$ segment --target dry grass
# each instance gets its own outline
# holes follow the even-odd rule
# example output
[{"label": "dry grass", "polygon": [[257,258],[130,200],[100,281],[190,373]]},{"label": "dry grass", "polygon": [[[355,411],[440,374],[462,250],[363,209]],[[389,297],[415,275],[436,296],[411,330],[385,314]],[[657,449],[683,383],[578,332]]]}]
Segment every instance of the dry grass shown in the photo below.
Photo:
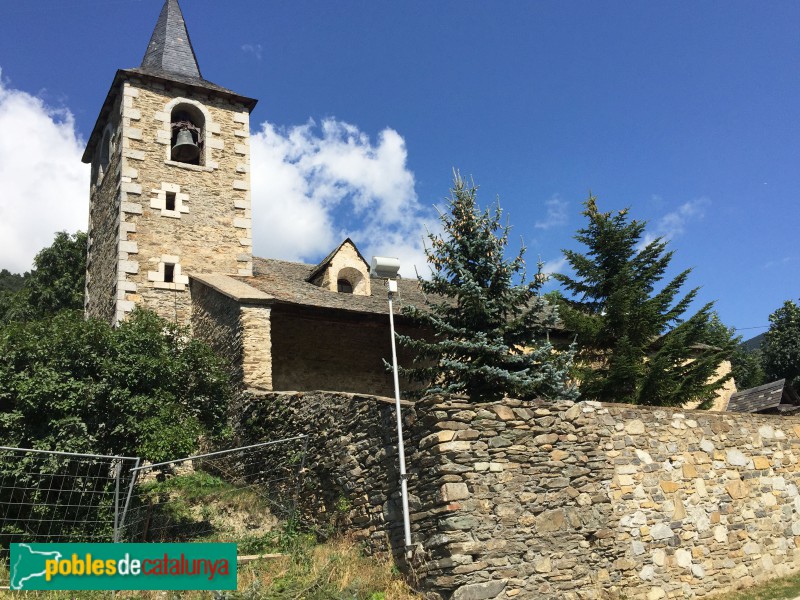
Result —
[{"label": "dry grass", "polygon": [[794,600],[800,597],[800,573],[786,577],[772,580],[756,586],[743,590],[721,594],[709,599],[710,600]]}]

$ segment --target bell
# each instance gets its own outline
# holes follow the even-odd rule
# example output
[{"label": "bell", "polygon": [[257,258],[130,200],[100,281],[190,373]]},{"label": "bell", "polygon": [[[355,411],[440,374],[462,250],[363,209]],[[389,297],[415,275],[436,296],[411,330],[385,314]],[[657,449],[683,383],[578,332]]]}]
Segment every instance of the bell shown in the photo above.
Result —
[{"label": "bell", "polygon": [[191,132],[185,129],[178,131],[176,142],[171,151],[171,159],[180,162],[190,162],[196,160],[199,156],[199,149],[197,145],[194,141]]}]

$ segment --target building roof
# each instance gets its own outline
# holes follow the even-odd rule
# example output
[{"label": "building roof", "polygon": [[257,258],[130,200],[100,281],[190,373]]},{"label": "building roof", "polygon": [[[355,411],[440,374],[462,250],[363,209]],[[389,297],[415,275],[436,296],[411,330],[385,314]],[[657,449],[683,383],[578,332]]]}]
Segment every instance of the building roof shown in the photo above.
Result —
[{"label": "building roof", "polygon": [[177,0],[165,0],[160,14],[141,64],[141,68],[150,71],[159,71],[202,79],[196,56],[190,40],[183,15]]},{"label": "building roof", "polygon": [[[334,292],[306,281],[317,265],[253,257],[253,277],[237,277],[236,279],[253,287],[272,298],[272,303],[335,309],[359,313],[386,314],[388,310],[386,289],[380,285],[373,285],[371,296],[365,296]],[[424,296],[416,279],[405,279],[399,278],[394,307],[396,313],[404,305],[411,304],[419,306],[424,305]]]},{"label": "building roof", "polygon": [[784,408],[800,405],[800,399],[791,387],[785,385],[785,378],[753,388],[734,393],[730,398],[726,411],[731,412],[745,412],[752,413],[775,409],[785,412]]},{"label": "building roof", "polygon": [[351,239],[348,237],[338,246],[333,250],[317,265],[316,265],[308,275],[306,280],[310,282],[314,280],[318,276],[326,269],[331,261],[341,249],[344,245],[349,243],[355,250],[357,255],[360,259],[367,267],[368,270],[371,267]]}]

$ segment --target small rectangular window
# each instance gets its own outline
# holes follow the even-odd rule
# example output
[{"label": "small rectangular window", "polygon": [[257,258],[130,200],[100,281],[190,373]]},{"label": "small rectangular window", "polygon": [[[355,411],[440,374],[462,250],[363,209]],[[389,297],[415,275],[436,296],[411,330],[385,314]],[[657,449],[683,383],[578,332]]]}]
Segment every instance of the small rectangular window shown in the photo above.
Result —
[{"label": "small rectangular window", "polygon": [[174,283],[174,270],[175,264],[164,264],[164,282],[169,283]]},{"label": "small rectangular window", "polygon": [[166,197],[165,210],[174,211],[176,206],[176,192],[166,192]]}]

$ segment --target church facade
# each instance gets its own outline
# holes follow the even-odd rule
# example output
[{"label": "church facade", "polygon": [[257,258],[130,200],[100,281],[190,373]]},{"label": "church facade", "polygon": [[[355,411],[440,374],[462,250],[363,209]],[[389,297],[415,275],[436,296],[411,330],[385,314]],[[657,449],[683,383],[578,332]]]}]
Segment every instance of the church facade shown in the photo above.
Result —
[{"label": "church facade", "polygon": [[[207,341],[230,360],[235,376],[244,388],[263,390],[329,390],[390,395],[393,387],[382,361],[391,356],[385,288],[379,280],[370,280],[369,266],[352,241],[347,239],[317,266],[253,257],[250,185],[250,114],[257,101],[203,79],[178,1],[165,1],[140,67],[117,71],[88,142],[82,161],[91,163],[85,311],[88,316],[119,324],[136,307],[149,308],[168,320],[192,327],[193,334]],[[416,281],[399,281],[400,304],[422,302]],[[400,317],[398,329],[408,328]]]}]

